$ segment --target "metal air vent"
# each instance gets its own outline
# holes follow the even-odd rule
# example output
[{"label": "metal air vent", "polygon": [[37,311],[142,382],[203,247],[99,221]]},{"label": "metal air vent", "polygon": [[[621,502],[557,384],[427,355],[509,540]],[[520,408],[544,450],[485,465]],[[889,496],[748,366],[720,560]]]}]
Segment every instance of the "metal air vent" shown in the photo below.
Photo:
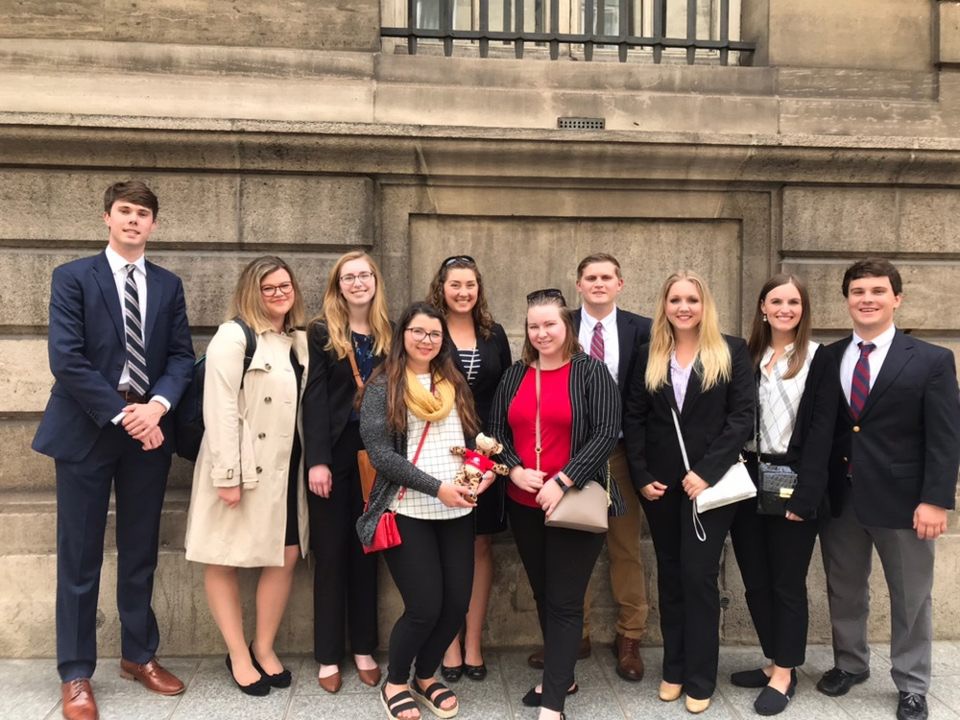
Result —
[{"label": "metal air vent", "polygon": [[573,117],[559,117],[557,121],[559,129],[584,130],[601,130],[605,129],[605,118]]}]

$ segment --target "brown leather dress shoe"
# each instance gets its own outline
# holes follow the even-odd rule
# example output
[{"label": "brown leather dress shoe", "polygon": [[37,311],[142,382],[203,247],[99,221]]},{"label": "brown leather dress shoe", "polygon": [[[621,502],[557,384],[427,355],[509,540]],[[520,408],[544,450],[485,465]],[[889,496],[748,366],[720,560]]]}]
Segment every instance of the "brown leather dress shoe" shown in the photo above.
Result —
[{"label": "brown leather dress shoe", "polygon": [[[544,649],[542,647],[527,657],[527,662],[530,667],[536,669],[543,669],[544,665]],[[578,648],[577,657],[578,660],[588,658],[591,654],[591,645],[589,637],[582,638]]]},{"label": "brown leather dress shoe", "polygon": [[339,671],[327,677],[318,677],[318,685],[327,692],[332,694],[337,692],[341,689],[342,683],[341,673]]},{"label": "brown leather dress shoe", "polygon": [[184,684],[175,676],[161,666],[155,657],[144,664],[138,664],[121,658],[120,669],[120,676],[126,679],[138,681],[147,689],[158,694],[168,696],[177,695],[183,692],[185,688]]},{"label": "brown leather dress shoe", "polygon": [[99,716],[91,685],[89,679],[76,679],[62,683],[61,689],[62,695],[62,712],[65,720],[98,720]]},{"label": "brown leather dress shoe", "polygon": [[645,669],[643,661],[639,653],[640,641],[617,634],[615,645],[617,652],[617,662],[616,671],[619,677],[625,680],[635,682],[642,680]]},{"label": "brown leather dress shoe", "polygon": [[364,670],[357,667],[357,671],[360,681],[364,684],[371,687],[376,687],[379,685],[382,676],[380,666],[376,667],[376,668]]}]

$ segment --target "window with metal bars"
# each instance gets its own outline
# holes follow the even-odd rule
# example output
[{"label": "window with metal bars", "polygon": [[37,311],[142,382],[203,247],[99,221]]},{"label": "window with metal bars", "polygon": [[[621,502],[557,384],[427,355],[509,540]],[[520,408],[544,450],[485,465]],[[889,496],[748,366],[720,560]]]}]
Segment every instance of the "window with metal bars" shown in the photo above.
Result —
[{"label": "window with metal bars", "polygon": [[441,47],[444,55],[453,55],[455,49],[473,49],[481,58],[505,54],[490,50],[512,46],[513,57],[522,58],[531,45],[545,50],[550,59],[559,59],[562,47],[566,56],[587,60],[610,56],[625,62],[632,59],[643,61],[706,62],[728,65],[732,55],[736,63],[749,64],[755,45],[739,40],[741,0],[381,0],[383,23],[381,37],[404,39],[409,54],[416,54],[422,42],[428,47]]}]

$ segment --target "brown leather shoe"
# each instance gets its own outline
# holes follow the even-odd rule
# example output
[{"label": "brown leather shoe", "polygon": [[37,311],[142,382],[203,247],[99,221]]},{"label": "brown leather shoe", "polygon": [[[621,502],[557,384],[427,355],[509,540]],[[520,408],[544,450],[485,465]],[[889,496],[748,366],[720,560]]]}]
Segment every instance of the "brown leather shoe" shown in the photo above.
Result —
[{"label": "brown leather shoe", "polygon": [[341,673],[339,671],[327,677],[318,677],[318,685],[327,692],[332,694],[337,692],[341,689],[342,681]]},{"label": "brown leather shoe", "polygon": [[[544,665],[544,649],[542,647],[527,657],[527,662],[530,667],[536,669],[543,669]],[[578,648],[577,657],[578,660],[588,658],[591,654],[591,645],[589,637],[582,638]]]},{"label": "brown leather shoe", "polygon": [[61,689],[62,695],[62,712],[65,720],[98,720],[99,716],[91,685],[89,679],[76,679],[62,683]]},{"label": "brown leather shoe", "polygon": [[379,685],[382,676],[380,667],[379,666],[375,668],[366,670],[357,668],[357,671],[360,681],[366,685],[372,687],[376,687]]},{"label": "brown leather shoe", "polygon": [[147,689],[158,694],[168,696],[177,695],[183,692],[185,688],[184,684],[175,676],[161,666],[155,657],[144,664],[138,664],[121,658],[120,669],[120,676],[126,679],[138,681]]},{"label": "brown leather shoe", "polygon": [[640,640],[628,638],[618,633],[616,637],[615,647],[617,651],[617,660],[616,673],[624,680],[635,682],[642,680],[645,670],[643,661],[639,654]]}]

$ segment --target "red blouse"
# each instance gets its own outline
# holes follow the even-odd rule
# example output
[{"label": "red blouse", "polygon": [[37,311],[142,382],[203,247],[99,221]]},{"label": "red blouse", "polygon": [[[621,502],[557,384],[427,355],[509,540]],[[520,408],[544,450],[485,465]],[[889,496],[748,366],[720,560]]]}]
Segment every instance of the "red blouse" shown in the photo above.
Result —
[{"label": "red blouse", "polygon": [[[570,362],[560,368],[547,371],[541,370],[540,426],[542,449],[539,469],[546,473],[545,478],[550,479],[566,465],[571,456],[572,412],[569,394]],[[536,368],[530,367],[526,372],[518,390],[508,409],[507,419],[512,433],[515,448],[525,468],[537,469],[536,447]],[[524,506],[538,508],[536,493],[525,492],[510,480],[507,484],[507,497]]]}]

